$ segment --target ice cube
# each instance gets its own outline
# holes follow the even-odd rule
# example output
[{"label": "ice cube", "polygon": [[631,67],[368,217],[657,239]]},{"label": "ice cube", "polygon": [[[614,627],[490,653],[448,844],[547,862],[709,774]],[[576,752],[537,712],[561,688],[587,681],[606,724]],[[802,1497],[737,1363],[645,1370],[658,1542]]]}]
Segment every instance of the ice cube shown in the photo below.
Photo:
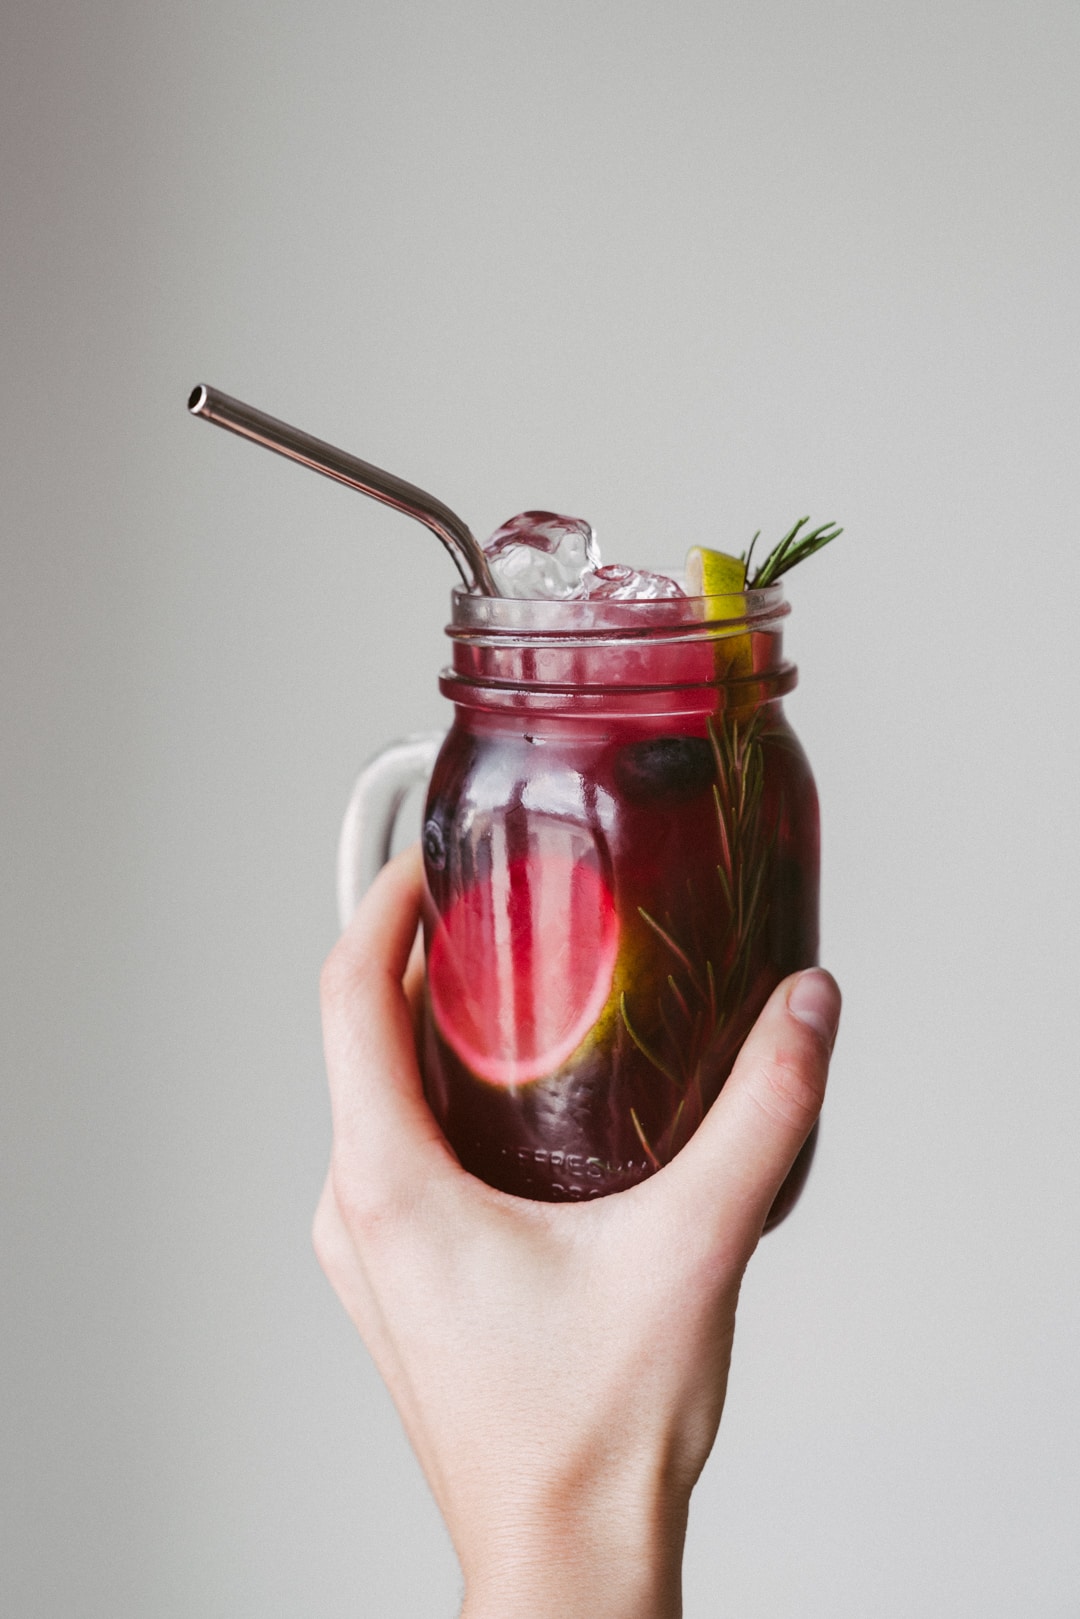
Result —
[{"label": "ice cube", "polygon": [[619,601],[671,599],[686,595],[681,586],[665,576],[620,565],[603,566],[594,532],[587,521],[544,511],[529,511],[512,518],[495,531],[484,547],[497,588],[503,596],[524,599]]},{"label": "ice cube", "polygon": [[483,546],[496,584],[502,595],[518,599],[579,600],[589,594],[589,582],[600,565],[600,554],[591,525],[587,521],[543,511],[527,511],[505,522]]},{"label": "ice cube", "polygon": [[682,597],[686,594],[677,583],[666,576],[615,564],[597,568],[586,578],[586,592],[589,600],[621,601],[626,600],[652,600]]}]

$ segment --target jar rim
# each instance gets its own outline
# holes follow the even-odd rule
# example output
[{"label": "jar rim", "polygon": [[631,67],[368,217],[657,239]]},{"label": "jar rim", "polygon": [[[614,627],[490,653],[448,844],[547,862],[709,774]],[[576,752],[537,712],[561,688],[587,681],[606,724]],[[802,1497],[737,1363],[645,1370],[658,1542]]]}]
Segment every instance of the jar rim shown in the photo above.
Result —
[{"label": "jar rim", "polygon": [[643,600],[541,600],[486,596],[473,591],[455,590],[452,595],[452,618],[445,631],[452,639],[495,636],[592,640],[715,636],[767,629],[791,612],[780,581],[762,588],[720,595],[667,597]]}]

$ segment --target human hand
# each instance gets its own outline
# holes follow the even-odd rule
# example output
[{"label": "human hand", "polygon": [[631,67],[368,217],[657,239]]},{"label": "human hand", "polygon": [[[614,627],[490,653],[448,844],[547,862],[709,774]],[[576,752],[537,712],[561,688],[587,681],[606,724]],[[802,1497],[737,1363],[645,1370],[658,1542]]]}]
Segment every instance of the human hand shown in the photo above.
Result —
[{"label": "human hand", "polygon": [[787,980],[774,992],[702,1126],[671,1164],[637,1188],[584,1203],[544,1204],[499,1193],[462,1170],[424,1100],[414,1038],[414,1010],[422,964],[414,951],[422,882],[418,851],[409,851],[383,870],[323,968],[323,1011],[334,1130],[331,1164],[313,1227],[318,1257],[385,1379],[453,1539],[465,1580],[463,1619],[670,1619],[681,1612],[680,1571],[689,1496],[715,1438],[724,1400],[740,1281],[776,1194],[820,1111],[841,999],[832,978],[815,969]]}]

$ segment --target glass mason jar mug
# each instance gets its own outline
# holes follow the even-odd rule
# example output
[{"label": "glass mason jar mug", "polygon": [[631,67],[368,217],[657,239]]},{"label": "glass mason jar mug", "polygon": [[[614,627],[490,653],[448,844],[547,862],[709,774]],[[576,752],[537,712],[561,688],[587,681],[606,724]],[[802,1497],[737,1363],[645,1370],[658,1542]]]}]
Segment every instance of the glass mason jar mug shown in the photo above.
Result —
[{"label": "glass mason jar mug", "polygon": [[[439,684],[455,709],[446,738],[414,738],[381,754],[360,778],[342,833],[338,897],[345,917],[389,848],[392,823],[412,777],[432,766],[423,822],[427,972],[421,1057],[427,1098],[463,1166],[499,1189],[541,1200],[583,1199],[620,1190],[646,1178],[677,1154],[714,1100],[753,1021],[780,978],[817,960],[819,851],[818,801],[808,762],[781,709],[797,673],[783,658],[784,587],[778,584],[736,596],[588,602],[522,601],[455,593],[451,625],[452,659]],[[793,1205],[809,1167],[812,1138],[773,1207],[771,1225]]]}]

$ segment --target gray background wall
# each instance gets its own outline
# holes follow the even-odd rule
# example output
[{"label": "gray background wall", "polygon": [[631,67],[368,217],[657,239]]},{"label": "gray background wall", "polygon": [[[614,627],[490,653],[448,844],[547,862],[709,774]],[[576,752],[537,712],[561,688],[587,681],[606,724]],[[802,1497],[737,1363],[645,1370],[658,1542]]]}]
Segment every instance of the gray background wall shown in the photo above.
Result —
[{"label": "gray background wall", "polygon": [[1080,12],[1064,0],[572,4],[197,0],[183,6],[13,0],[0,23],[3,306],[4,1069],[3,1504],[0,1607],[16,1617],[451,1615],[458,1593],[453,1557],[387,1399],[311,1256],[307,1232],[329,1142],[316,1009],[316,969],[333,938],[332,867],[337,826],[355,768],[387,736],[440,722],[435,679],[452,572],[432,541],[398,517],[185,417],[187,389],[205,379],[430,486],[484,531],[537,504],[590,516],[611,558],[662,566],[698,540],[733,548],[806,512],[845,523],[845,537],[792,581],[791,644],[803,674],[790,711],[817,768],[825,814],[825,953],[848,997],[821,1152],[799,1216],[763,1244],[745,1289],[728,1412],[694,1508],[686,1573],[688,1615],[738,1619],[1074,1617],[1080,1610],[1077,790],[1078,66]]}]

